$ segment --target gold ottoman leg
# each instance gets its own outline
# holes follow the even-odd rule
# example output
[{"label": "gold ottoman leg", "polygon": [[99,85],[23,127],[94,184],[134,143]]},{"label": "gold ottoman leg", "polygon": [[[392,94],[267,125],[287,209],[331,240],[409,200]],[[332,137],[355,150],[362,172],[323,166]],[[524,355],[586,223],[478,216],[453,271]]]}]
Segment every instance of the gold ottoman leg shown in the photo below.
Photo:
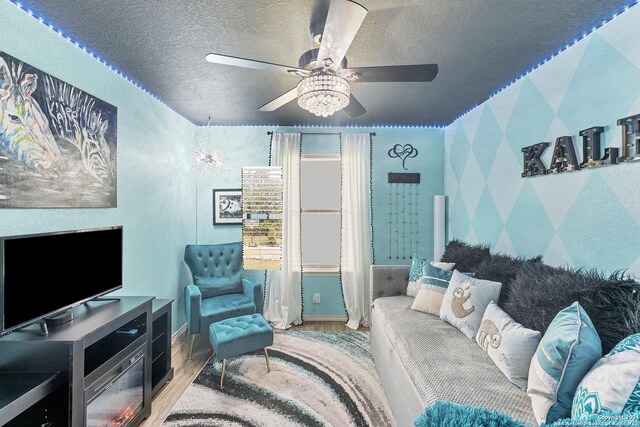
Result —
[{"label": "gold ottoman leg", "polygon": [[227,360],[225,359],[223,359],[222,366],[222,371],[221,376],[220,387],[222,390],[223,386],[224,378],[226,366]]},{"label": "gold ottoman leg", "polygon": [[264,349],[265,356],[267,367],[268,372],[270,372],[270,366],[269,362],[268,351],[266,347]]}]

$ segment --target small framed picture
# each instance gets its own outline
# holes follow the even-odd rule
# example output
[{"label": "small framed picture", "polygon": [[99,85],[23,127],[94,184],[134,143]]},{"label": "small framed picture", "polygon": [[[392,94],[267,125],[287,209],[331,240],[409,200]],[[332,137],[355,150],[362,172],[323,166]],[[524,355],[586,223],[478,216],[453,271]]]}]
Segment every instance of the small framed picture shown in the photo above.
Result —
[{"label": "small framed picture", "polygon": [[213,224],[217,225],[226,224],[242,224],[242,216],[241,201],[242,193],[241,189],[227,189],[217,190],[213,189]]}]

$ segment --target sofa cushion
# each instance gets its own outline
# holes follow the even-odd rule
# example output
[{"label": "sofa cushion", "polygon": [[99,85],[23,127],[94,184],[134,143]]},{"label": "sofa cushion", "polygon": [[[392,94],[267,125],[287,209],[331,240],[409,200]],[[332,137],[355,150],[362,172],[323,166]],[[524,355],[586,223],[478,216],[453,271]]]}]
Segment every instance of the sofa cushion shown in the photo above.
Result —
[{"label": "sofa cushion", "polygon": [[602,349],[599,337],[585,310],[576,302],[559,312],[554,319],[542,339],[531,362],[527,392],[531,398],[534,413],[539,423],[550,423],[571,416],[572,401],[576,390],[580,382],[586,374],[602,356]]},{"label": "sofa cushion", "polygon": [[588,314],[602,340],[603,352],[607,353],[619,342],[627,336],[640,332],[640,284],[630,277],[619,274],[608,276],[594,270],[588,271],[561,268],[548,266],[541,263],[525,263],[518,272],[515,279],[511,282],[508,301],[498,303],[515,321],[530,329],[538,330],[544,334],[547,328],[557,313],[577,300]]},{"label": "sofa cushion", "polygon": [[526,391],[528,374],[532,358],[535,353],[542,336],[540,332],[528,329],[518,324],[493,301],[487,307],[475,340],[487,353],[496,365],[508,379],[522,389]]},{"label": "sofa cushion", "polygon": [[483,245],[472,245],[462,241],[453,239],[449,242],[441,259],[442,262],[455,263],[455,267],[458,271],[467,272],[473,272],[474,268],[486,259],[491,257],[489,246]]},{"label": "sofa cushion", "polygon": [[442,305],[440,309],[440,318],[458,328],[470,339],[475,339],[479,327],[486,308],[491,301],[497,301],[499,297],[501,287],[501,283],[485,280],[476,279],[463,274],[456,270],[454,270],[447,290],[443,298]]},{"label": "sofa cushion", "polygon": [[220,321],[229,318],[256,313],[256,307],[254,302],[242,293],[235,293],[216,296],[202,300],[200,321],[201,331],[206,331],[211,323]]},{"label": "sofa cushion", "polygon": [[409,309],[414,299],[404,296],[395,296],[375,299],[372,312],[372,322],[381,325],[386,337],[396,351],[416,390],[421,397],[425,406],[429,406],[440,400],[448,400],[458,403],[484,407],[505,413],[523,422],[534,423],[530,401],[526,393],[507,380],[483,350],[474,342],[468,339],[454,327],[435,316],[431,316]]},{"label": "sofa cushion", "polygon": [[599,360],[579,384],[573,401],[572,412],[572,418],[582,420],[586,419],[595,414],[611,416],[616,415],[640,415],[640,334],[636,334],[625,339],[613,349],[610,353]]}]

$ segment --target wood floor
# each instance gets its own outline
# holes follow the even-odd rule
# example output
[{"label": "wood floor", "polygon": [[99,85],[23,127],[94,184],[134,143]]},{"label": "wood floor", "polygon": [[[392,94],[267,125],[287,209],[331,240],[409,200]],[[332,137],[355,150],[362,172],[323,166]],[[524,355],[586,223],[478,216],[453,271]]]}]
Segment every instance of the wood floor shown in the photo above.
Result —
[{"label": "wood floor", "polygon": [[[161,390],[152,402],[152,412],[149,418],[142,423],[141,427],[159,427],[183,393],[192,382],[210,357],[212,353],[207,334],[199,334],[196,339],[192,360],[188,360],[188,354],[190,341],[183,329],[173,338],[172,349],[172,363],[174,370],[174,378]],[[348,331],[343,322],[325,322],[306,322],[302,325],[290,328],[289,330],[310,331]],[[361,327],[360,331],[369,329]]]}]

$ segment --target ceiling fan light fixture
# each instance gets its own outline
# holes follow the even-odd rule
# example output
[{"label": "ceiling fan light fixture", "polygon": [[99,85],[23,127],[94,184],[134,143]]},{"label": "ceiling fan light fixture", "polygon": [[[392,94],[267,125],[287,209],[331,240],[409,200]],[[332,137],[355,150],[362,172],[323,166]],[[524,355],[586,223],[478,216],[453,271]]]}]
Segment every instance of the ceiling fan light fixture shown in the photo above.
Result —
[{"label": "ceiling fan light fixture", "polygon": [[302,108],[318,116],[327,117],[344,108],[350,103],[350,86],[348,81],[343,78],[332,73],[322,72],[317,72],[308,77],[302,79],[297,85],[298,105]]}]

